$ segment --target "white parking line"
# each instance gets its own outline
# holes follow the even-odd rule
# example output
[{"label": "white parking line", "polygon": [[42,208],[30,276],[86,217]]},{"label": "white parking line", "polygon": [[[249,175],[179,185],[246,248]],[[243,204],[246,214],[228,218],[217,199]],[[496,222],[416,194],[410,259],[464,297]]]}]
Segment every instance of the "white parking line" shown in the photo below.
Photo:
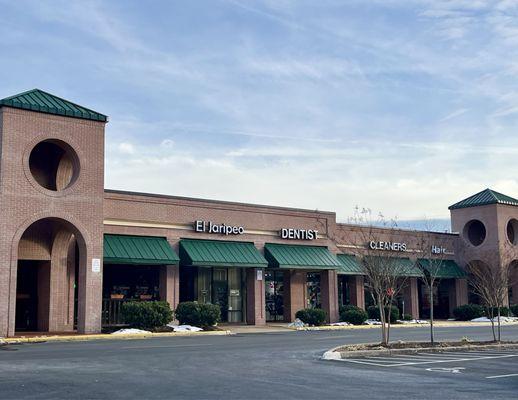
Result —
[{"label": "white parking line", "polygon": [[376,360],[375,357],[371,357],[362,359],[343,359],[339,361],[363,364],[367,365],[385,367],[394,367],[415,365],[432,364],[444,363],[461,362],[473,361],[491,359],[509,358],[514,357],[518,357],[518,354],[505,354],[501,355],[490,356],[470,357],[461,357],[452,359],[452,358],[435,359],[431,360],[423,357],[421,358],[418,357],[413,360],[409,362],[404,361],[399,363],[397,358],[394,358],[392,363],[387,364],[388,360]]},{"label": "white parking line", "polygon": [[511,377],[518,376],[518,373],[514,374],[500,375],[495,376],[491,376],[485,377],[488,379],[503,378],[507,377]]}]

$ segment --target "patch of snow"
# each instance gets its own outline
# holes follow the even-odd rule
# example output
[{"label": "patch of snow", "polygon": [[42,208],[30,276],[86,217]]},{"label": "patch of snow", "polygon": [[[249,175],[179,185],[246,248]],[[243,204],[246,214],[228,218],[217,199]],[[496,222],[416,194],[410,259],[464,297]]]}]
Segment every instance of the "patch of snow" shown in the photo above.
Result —
[{"label": "patch of snow", "polygon": [[353,325],[353,324],[346,322],[337,322],[335,323],[331,323],[330,326],[348,326]]},{"label": "patch of snow", "polygon": [[147,334],[151,333],[150,331],[132,328],[124,328],[126,329],[121,329],[111,333],[116,335],[120,334]]},{"label": "patch of snow", "polygon": [[[509,317],[501,316],[500,318],[500,322],[503,323],[514,322],[518,321],[518,318],[514,317]],[[491,322],[491,319],[486,317],[481,317],[473,319],[472,318],[471,322]],[[498,323],[498,317],[496,317],[495,319],[494,317],[494,322]]]},{"label": "patch of snow", "polygon": [[194,332],[203,331],[203,329],[199,327],[188,325],[176,325],[171,323],[166,325],[171,328],[172,328],[174,332]]},{"label": "patch of snow", "polygon": [[339,352],[331,351],[327,351],[323,354],[322,358],[325,360],[339,360],[341,359],[341,355]]},{"label": "patch of snow", "polygon": [[294,321],[287,326],[290,327],[301,328],[307,326],[299,319],[297,317]]},{"label": "patch of snow", "polygon": [[403,324],[428,324],[429,322],[429,321],[417,319],[414,319],[410,320],[399,320],[396,322]]},{"label": "patch of snow", "polygon": [[372,319],[368,319],[363,323],[366,325],[380,325],[382,324],[381,321]]}]

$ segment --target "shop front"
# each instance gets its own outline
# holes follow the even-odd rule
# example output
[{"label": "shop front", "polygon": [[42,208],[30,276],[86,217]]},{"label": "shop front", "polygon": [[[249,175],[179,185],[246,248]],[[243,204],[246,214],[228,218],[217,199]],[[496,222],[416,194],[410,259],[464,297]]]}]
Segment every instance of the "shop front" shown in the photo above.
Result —
[{"label": "shop front", "polygon": [[236,323],[247,323],[252,324],[264,318],[264,304],[257,305],[257,286],[264,290],[264,269],[267,265],[266,260],[255,247],[253,243],[194,239],[181,239],[180,244],[180,263],[181,301],[197,301],[201,303],[208,303],[217,304],[221,310],[221,322]]},{"label": "shop front", "polygon": [[[433,287],[433,304],[434,318],[441,319],[447,319],[451,317],[453,309],[456,305],[456,285],[455,279],[465,279],[466,274],[454,260],[437,260],[433,261],[420,259],[417,261],[424,267],[428,274],[435,276],[435,283]],[[425,282],[421,281],[418,288],[419,298],[419,313],[421,318],[430,318],[430,312],[431,308],[430,301],[430,287]]]},{"label": "shop front", "polygon": [[341,265],[338,271],[338,302],[339,306],[352,305],[362,308],[366,307],[365,306],[364,282],[363,271],[358,259],[355,255],[347,254],[338,254],[337,257]]},{"label": "shop front", "polygon": [[179,259],[165,238],[159,237],[120,235],[105,234],[104,239],[103,287],[102,326],[113,326],[122,325],[121,312],[122,303],[133,301],[152,301],[161,300],[168,301],[173,308],[177,302],[178,291],[175,287],[175,277],[178,267]]},{"label": "shop front", "polygon": [[290,322],[295,319],[295,314],[298,310],[306,308],[321,308],[327,311],[330,321],[336,321],[338,317],[337,276],[336,270],[340,268],[340,264],[336,257],[325,246],[314,246],[265,243],[264,253],[269,265],[267,272],[268,278],[266,290],[267,316],[270,320]]}]

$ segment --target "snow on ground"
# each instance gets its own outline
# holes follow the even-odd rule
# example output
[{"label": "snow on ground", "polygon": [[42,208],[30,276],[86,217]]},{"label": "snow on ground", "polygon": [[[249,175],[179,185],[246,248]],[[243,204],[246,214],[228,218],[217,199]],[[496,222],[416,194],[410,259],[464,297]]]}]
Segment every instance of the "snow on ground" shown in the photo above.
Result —
[{"label": "snow on ground", "polygon": [[301,328],[305,326],[304,321],[303,323],[300,319],[296,318],[293,322],[288,325],[288,327],[290,327]]},{"label": "snow on ground", "polygon": [[336,323],[331,323],[330,326],[348,326],[353,325],[353,324],[346,322],[338,322]]},{"label": "snow on ground", "polygon": [[364,323],[364,325],[381,325],[381,321],[376,320],[372,319],[367,319]]},{"label": "snow on ground", "polygon": [[121,329],[111,333],[114,334],[116,335],[119,334],[147,334],[151,333],[150,331],[132,328],[124,328],[126,329]]},{"label": "snow on ground", "polygon": [[397,323],[406,324],[428,324],[429,322],[429,321],[417,319],[414,319],[410,320],[398,320]]},{"label": "snow on ground", "polygon": [[173,329],[174,332],[188,332],[186,331],[194,332],[203,331],[203,329],[195,326],[187,325],[182,325],[168,324],[167,326]]},{"label": "snow on ground", "polygon": [[[518,317],[508,317],[502,316],[501,315],[500,320],[501,323],[518,322]],[[491,319],[490,319],[486,317],[480,317],[478,318],[472,319],[471,322],[491,322]],[[498,317],[496,317],[495,319],[494,317],[494,322],[498,322]]]}]

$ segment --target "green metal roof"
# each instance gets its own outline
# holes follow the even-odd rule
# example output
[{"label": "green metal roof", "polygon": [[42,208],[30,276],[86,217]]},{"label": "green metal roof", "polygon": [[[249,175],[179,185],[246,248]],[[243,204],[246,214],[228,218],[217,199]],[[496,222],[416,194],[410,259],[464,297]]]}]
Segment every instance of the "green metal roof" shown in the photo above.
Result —
[{"label": "green metal roof", "polygon": [[253,243],[247,242],[237,242],[191,239],[182,239],[180,242],[180,258],[182,265],[202,266],[213,267],[252,267],[263,268],[267,266],[267,261],[256,248]]},{"label": "green metal roof", "polygon": [[385,262],[389,268],[393,268],[396,270],[397,276],[412,277],[421,277],[422,275],[421,271],[415,264],[415,263],[408,258],[398,257],[374,256],[367,256],[363,258],[362,262],[369,262],[369,259],[376,259],[374,267],[380,263]]},{"label": "green metal roof", "polygon": [[48,93],[39,89],[35,89],[25,92],[9,97],[0,100],[0,107],[5,106],[56,115],[66,116],[104,122],[108,120],[107,116],[94,111]]},{"label": "green metal roof", "polygon": [[276,268],[299,269],[340,269],[341,265],[337,258],[326,247],[314,246],[275,244],[267,243],[265,246],[265,257],[268,261],[270,266]]},{"label": "green metal roof", "polygon": [[122,235],[104,234],[104,256],[103,260],[105,264],[148,264],[173,265],[178,264],[179,259],[165,238],[161,237],[138,236]]},{"label": "green metal roof", "polygon": [[462,278],[466,277],[466,274],[454,260],[439,260],[431,262],[429,259],[419,259],[418,261],[422,266],[425,269],[431,273],[434,273],[437,278]]},{"label": "green metal roof", "polygon": [[345,254],[337,254],[337,257],[341,265],[338,271],[338,274],[351,275],[363,275],[364,273],[363,269],[358,259],[355,255]]},{"label": "green metal roof", "polygon": [[486,189],[480,192],[461,201],[454,204],[449,207],[450,210],[464,208],[480,206],[492,204],[502,204],[514,206],[518,206],[518,200],[490,189]]}]

